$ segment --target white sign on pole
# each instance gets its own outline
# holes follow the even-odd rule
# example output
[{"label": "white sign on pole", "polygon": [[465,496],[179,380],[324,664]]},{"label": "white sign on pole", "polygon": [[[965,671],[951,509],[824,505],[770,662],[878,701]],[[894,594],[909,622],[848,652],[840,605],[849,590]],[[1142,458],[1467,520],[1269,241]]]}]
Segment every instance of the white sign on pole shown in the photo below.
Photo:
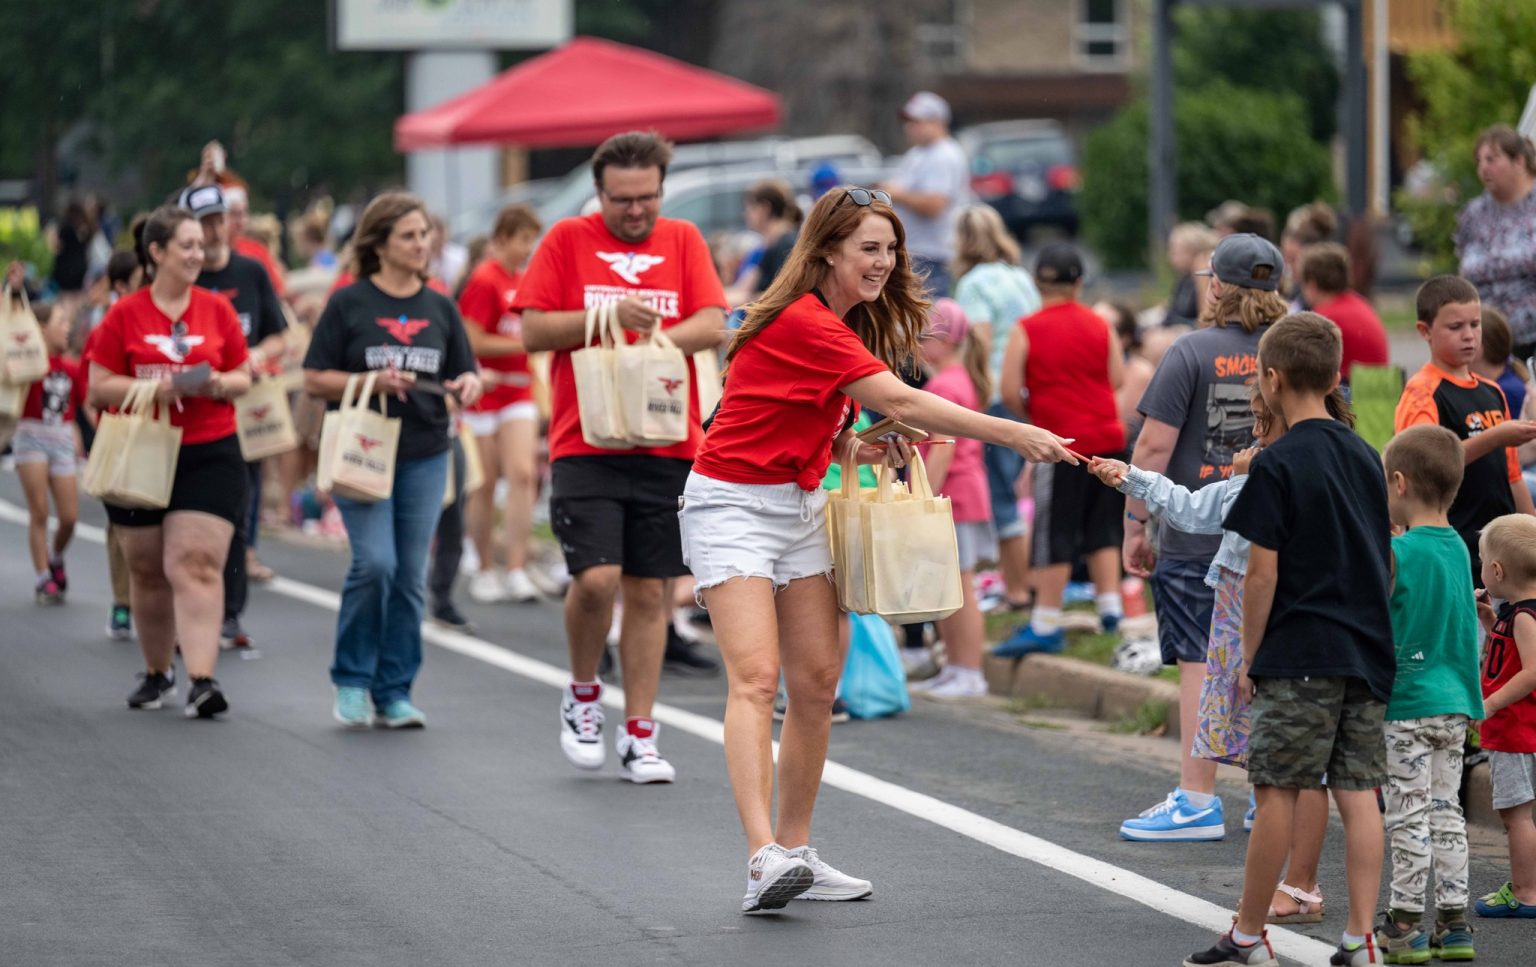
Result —
[{"label": "white sign on pole", "polygon": [[1527,138],[1536,141],[1536,85],[1532,86],[1525,107],[1517,127],[1518,133]]},{"label": "white sign on pole", "polygon": [[516,49],[541,49],[557,46],[573,36],[572,0],[334,0],[334,45],[341,50]]}]

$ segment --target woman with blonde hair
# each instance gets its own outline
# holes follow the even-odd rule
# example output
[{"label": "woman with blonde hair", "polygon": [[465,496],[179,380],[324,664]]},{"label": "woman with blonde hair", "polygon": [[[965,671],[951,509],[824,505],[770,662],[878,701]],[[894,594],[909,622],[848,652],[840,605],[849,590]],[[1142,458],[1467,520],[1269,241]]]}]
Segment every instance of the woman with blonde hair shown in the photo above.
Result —
[{"label": "woman with blonde hair", "polygon": [[[972,335],[986,346],[991,374],[992,393],[983,402],[987,414],[1004,419],[1016,419],[999,398],[1004,351],[1011,332],[1021,319],[1040,310],[1042,300],[1033,279],[1021,265],[1021,251],[994,208],[981,203],[963,207],[956,222],[957,247],[955,299],[970,324]],[[998,539],[999,561],[1005,588],[1005,605],[1014,608],[1027,607],[1030,583],[1029,550],[1025,537],[1027,528],[1018,511],[1017,483],[1025,464],[1012,449],[988,444],[984,448],[992,518]]]},{"label": "woman with blonde hair", "polygon": [[[817,201],[783,270],[761,299],[752,304],[730,347],[724,394],[686,483],[680,517],[685,552],[729,673],[725,739],[727,765],[750,856],[743,912],[781,908],[794,898],[853,901],[873,892],[869,881],[846,875],[822,861],[811,843],[810,824],[828,744],[832,705],[843,662],[821,481],[835,454],[862,463],[902,463],[909,450],[903,442],[881,449],[861,444],[850,430],[857,403],[930,432],[977,438],[1015,448],[1032,460],[1071,460],[1060,438],[1039,428],[985,416],[904,384],[890,370],[916,354],[928,307],[904,244],[904,231],[885,191],[843,186]],[[781,667],[788,696],[777,769],[779,804],[777,827],[772,821],[775,772],[772,745],[773,708]]]}]

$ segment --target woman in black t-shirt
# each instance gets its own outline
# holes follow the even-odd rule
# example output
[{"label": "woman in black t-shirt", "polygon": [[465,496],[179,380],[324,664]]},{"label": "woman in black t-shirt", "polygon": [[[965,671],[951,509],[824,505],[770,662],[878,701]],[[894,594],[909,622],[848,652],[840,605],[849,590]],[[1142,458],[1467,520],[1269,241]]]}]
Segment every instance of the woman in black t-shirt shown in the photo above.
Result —
[{"label": "woman in black t-shirt", "polygon": [[343,588],[331,676],[337,692],[334,716],[346,728],[365,728],[373,724],[375,711],[388,728],[422,727],[425,717],[410,701],[410,689],[421,662],[421,636],[428,551],[446,487],[449,448],[447,392],[468,406],[481,396],[481,385],[464,326],[452,301],[425,285],[431,230],[423,201],[406,193],[387,193],[376,198],[364,212],[354,238],[356,282],[334,293],[319,319],[304,363],[306,391],[336,404],[351,374],[379,370],[377,387],[388,415],[402,420],[392,494],[386,501],[365,502],[336,497],[350,540],[353,560]]}]

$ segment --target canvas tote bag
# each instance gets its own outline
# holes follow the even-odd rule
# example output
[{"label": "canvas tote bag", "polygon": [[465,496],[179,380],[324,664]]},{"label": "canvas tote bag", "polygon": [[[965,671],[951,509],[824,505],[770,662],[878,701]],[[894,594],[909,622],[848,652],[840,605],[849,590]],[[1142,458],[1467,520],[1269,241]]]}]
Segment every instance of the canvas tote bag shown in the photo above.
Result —
[{"label": "canvas tote bag", "polygon": [[619,404],[632,446],[655,447],[668,446],[688,439],[689,426],[690,374],[687,358],[659,326],[635,344],[616,343],[616,361]]},{"label": "canvas tote bag", "polygon": [[183,430],[170,424],[169,403],[156,403],[157,382],[137,380],[145,386],[133,399],[133,407],[124,409],[126,419],[122,440],[109,466],[102,499],[117,506],[145,509],[162,509],[168,506],[175,479]]},{"label": "canvas tote bag", "polygon": [[846,454],[840,461],[842,487],[830,494],[826,507],[829,537],[834,565],[834,581],[838,594],[839,604],[844,610],[854,614],[872,614],[872,606],[867,593],[866,569],[863,552],[861,508],[862,501],[875,499],[875,488],[860,488],[858,465]]},{"label": "canvas tote bag", "polygon": [[[570,354],[584,441],[590,446],[603,449],[629,449],[634,446],[626,430],[619,403],[615,354],[615,347],[625,340],[618,326],[616,306],[607,303],[587,309],[585,323],[586,340],[583,348]],[[594,334],[598,344],[593,345]]]},{"label": "canvas tote bag", "polygon": [[340,408],[332,414],[332,440],[329,464],[330,491],[335,495],[359,501],[371,502],[388,499],[392,493],[401,424],[400,418],[390,418],[370,407],[373,399],[378,371],[370,371],[361,382],[361,391],[351,395],[358,387],[355,376],[349,379]]},{"label": "canvas tote bag", "polygon": [[29,384],[43,378],[49,370],[48,350],[24,289],[16,293],[20,298],[19,308],[13,301],[11,288],[7,285],[0,288],[0,382],[14,385]]},{"label": "canvas tote bag", "polygon": [[26,398],[30,390],[30,384],[14,385],[0,382],[0,417],[18,420],[24,410]]},{"label": "canvas tote bag", "polygon": [[248,392],[234,400],[238,439],[243,457],[247,462],[253,462],[292,450],[299,444],[286,389],[281,379],[267,378],[255,382]]},{"label": "canvas tote bag", "polygon": [[858,520],[864,601],[869,611],[901,624],[938,620],[958,611],[964,602],[954,524],[949,498],[933,494],[921,456],[915,452],[909,466],[910,492],[893,480],[893,472],[883,466],[878,473],[879,482],[873,501],[859,491]]},{"label": "canvas tote bag", "polygon": [[720,367],[719,351],[715,348],[697,351],[692,357],[695,381],[701,418],[714,412],[723,395],[723,379]]},{"label": "canvas tote bag", "polygon": [[99,420],[81,485],[85,492],[99,499],[103,496],[113,468],[126,438],[128,420],[127,413],[135,404],[137,397],[147,392],[153,392],[153,382],[135,380],[130,386],[122,403],[115,412],[103,412]]}]

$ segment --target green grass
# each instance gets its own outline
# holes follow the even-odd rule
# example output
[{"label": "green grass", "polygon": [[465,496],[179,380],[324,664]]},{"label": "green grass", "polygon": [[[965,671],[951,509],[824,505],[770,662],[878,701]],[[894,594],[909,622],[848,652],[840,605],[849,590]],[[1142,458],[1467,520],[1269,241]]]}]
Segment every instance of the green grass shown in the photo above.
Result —
[{"label": "green grass", "polygon": [[1133,715],[1126,717],[1110,726],[1114,732],[1124,734],[1161,734],[1166,728],[1169,706],[1166,701],[1153,700],[1142,703]]}]

